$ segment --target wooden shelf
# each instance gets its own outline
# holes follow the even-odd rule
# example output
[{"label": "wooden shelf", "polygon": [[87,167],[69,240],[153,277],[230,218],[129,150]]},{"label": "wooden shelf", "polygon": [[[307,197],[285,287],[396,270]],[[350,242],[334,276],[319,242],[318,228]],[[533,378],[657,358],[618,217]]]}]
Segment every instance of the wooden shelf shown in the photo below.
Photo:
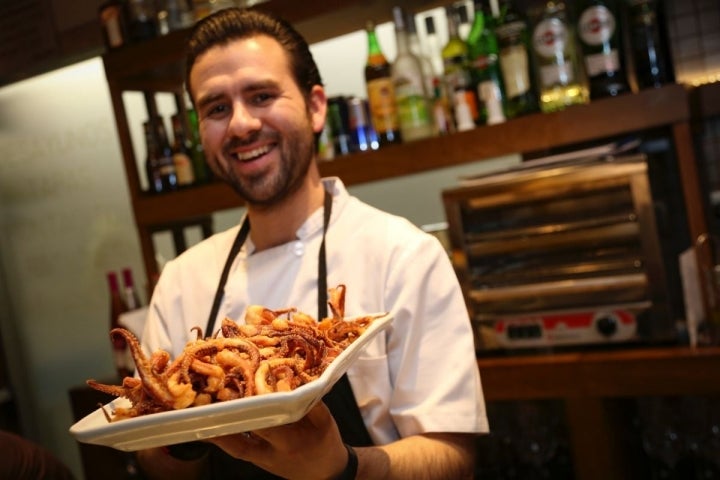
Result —
[{"label": "wooden shelf", "polygon": [[709,347],[695,348],[679,347],[654,347],[596,352],[556,353],[545,355],[526,355],[498,358],[479,358],[478,363],[486,399],[492,401],[557,398],[658,396],[671,395],[720,395],[720,382],[717,377],[720,370],[720,347]]},{"label": "wooden shelf", "polygon": [[[333,160],[319,164],[323,176],[339,176],[347,186],[393,178],[515,153],[527,153],[599,139],[628,135],[634,132],[681,123],[690,119],[686,88],[680,85],[670,85],[665,87],[603,100],[550,114],[536,114],[518,118],[498,125],[479,127],[469,131],[392,146],[376,151],[337,157]],[[137,222],[142,225],[173,222],[243,205],[236,194],[224,184],[217,183],[161,195],[142,195],[136,198],[134,204]]]}]

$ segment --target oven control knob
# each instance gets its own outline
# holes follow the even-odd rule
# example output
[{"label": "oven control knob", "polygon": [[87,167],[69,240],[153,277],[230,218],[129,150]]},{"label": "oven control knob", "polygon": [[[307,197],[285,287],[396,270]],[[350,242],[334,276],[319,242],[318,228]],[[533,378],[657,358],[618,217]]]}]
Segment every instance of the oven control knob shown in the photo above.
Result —
[{"label": "oven control knob", "polygon": [[595,326],[598,332],[605,337],[609,337],[613,335],[617,332],[618,328],[618,320],[616,316],[612,314],[601,314],[596,317]]}]

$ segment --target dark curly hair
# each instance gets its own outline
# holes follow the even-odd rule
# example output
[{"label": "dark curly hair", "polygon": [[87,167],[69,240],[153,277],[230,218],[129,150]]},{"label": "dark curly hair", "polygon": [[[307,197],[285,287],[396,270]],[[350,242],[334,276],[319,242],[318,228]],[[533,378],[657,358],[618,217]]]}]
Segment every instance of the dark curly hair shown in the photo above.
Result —
[{"label": "dark curly hair", "polygon": [[193,102],[190,86],[190,72],[197,58],[211,48],[218,45],[227,45],[230,41],[261,35],[266,35],[276,40],[286,51],[290,60],[290,67],[295,81],[307,100],[314,85],[322,85],[322,81],[319,71],[305,39],[286,21],[272,14],[254,9],[227,8],[207,16],[196,23],[192,30],[187,46],[185,77],[186,88]]}]

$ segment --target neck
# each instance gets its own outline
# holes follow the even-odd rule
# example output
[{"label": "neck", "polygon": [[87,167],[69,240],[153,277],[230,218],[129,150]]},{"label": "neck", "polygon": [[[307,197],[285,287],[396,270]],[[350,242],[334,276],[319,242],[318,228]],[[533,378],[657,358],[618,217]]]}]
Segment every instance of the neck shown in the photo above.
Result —
[{"label": "neck", "polygon": [[324,189],[318,173],[317,175],[307,175],[303,184],[299,189],[280,203],[269,208],[260,208],[249,205],[247,214],[251,225],[250,236],[257,252],[295,240],[297,231],[312,213],[323,205]]}]

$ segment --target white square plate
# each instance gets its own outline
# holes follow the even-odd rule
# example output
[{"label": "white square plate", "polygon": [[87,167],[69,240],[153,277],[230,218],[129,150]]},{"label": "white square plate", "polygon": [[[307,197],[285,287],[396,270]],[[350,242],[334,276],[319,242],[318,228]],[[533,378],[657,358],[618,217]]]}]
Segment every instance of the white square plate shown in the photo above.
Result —
[{"label": "white square plate", "polygon": [[[166,411],[117,421],[109,424],[100,408],[74,424],[68,431],[80,442],[107,446],[120,450],[131,451],[180,443],[292,423],[300,419],[327,393],[357,358],[364,346],[393,321],[391,315],[384,315],[375,319],[365,332],[332,361],[320,377],[289,392],[281,392],[249,397],[179,410]],[[118,398],[106,405],[106,410],[113,411],[115,406],[130,406],[127,398]]]}]

